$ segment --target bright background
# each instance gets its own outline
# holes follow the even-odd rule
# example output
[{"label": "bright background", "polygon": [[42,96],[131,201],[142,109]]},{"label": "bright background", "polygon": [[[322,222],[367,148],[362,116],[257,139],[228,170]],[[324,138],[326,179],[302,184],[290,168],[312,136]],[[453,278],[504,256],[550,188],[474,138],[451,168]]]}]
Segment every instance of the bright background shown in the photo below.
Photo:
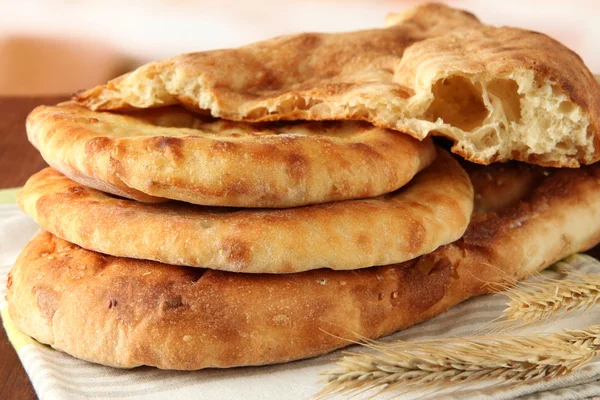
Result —
[{"label": "bright background", "polygon": [[[421,1],[391,0],[317,0],[273,1],[269,0],[231,1],[150,0],[146,1],[84,0],[0,0],[0,95],[50,94],[67,93],[103,82],[144,62],[186,52],[236,46],[278,35],[306,31],[332,32],[381,27],[388,12],[395,12]],[[595,38],[600,38],[600,1],[587,0],[500,0],[490,1],[455,0],[445,2],[473,12],[486,23],[524,27],[549,34],[577,51],[593,71],[600,72],[600,52],[596,50]]]}]

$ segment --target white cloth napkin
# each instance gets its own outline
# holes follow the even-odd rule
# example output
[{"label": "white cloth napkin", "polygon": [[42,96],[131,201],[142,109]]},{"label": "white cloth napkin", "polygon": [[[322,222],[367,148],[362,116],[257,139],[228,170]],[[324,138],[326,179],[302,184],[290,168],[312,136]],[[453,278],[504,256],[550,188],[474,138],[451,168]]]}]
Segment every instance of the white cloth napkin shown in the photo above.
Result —
[{"label": "white cloth napkin", "polygon": [[[204,370],[193,372],[166,371],[144,367],[131,370],[119,370],[82,361],[37,343],[16,330],[7,316],[5,297],[6,277],[19,252],[38,229],[37,225],[13,205],[0,205],[0,305],[6,330],[41,400],[59,399],[107,398],[148,399],[277,399],[279,400],[312,398],[323,386],[319,372],[334,366],[334,360],[342,355],[339,351],[322,357],[275,366]],[[453,394],[445,394],[442,398],[475,400],[486,399],[582,399],[600,396],[600,362],[594,362],[571,375],[533,384],[518,384],[501,390],[490,387]],[[502,295],[488,295],[469,300],[453,308],[448,312],[434,319],[384,339],[386,341],[459,336],[466,335],[500,315],[507,299]],[[600,323],[600,309],[574,315],[543,327],[546,331],[555,331],[564,328],[581,328]],[[590,259],[576,262],[579,272],[600,272],[600,262]],[[418,396],[401,396],[394,398],[407,399]]]}]

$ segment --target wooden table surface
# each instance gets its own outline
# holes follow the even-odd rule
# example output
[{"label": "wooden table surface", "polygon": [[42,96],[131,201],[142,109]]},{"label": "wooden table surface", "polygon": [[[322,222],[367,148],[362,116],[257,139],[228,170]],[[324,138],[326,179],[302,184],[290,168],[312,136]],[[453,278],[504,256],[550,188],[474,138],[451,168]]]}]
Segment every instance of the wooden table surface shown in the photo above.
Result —
[{"label": "wooden table surface", "polygon": [[[22,186],[29,176],[47,166],[37,151],[27,141],[25,130],[25,119],[28,113],[36,106],[40,104],[55,104],[66,99],[66,95],[62,97],[38,97],[34,98],[0,97],[0,189]],[[0,329],[0,399],[7,400],[21,400],[38,399],[26,374],[11,344],[9,343],[4,329]],[[600,245],[587,253],[600,258]]]},{"label": "wooden table surface", "polygon": [[[28,113],[36,106],[40,104],[55,104],[66,99],[66,95],[62,97],[46,97],[30,98],[0,97],[0,189],[22,186],[30,175],[44,168],[46,164],[39,154],[27,140],[25,130],[25,119]],[[0,328],[0,399],[9,400],[20,400],[37,399],[35,392],[12,346],[8,341],[5,330]]]}]

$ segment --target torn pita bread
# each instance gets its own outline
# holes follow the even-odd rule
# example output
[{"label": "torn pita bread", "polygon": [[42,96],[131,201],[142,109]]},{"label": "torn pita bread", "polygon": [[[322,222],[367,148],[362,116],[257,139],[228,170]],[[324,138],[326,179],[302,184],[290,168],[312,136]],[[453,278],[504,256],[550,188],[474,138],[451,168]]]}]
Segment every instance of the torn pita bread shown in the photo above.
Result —
[{"label": "torn pita bread", "polygon": [[355,332],[368,338],[377,338],[434,317],[467,298],[489,292],[492,286],[485,283],[510,283],[525,278],[571,254],[588,249],[598,243],[600,236],[600,164],[575,170],[548,170],[542,181],[514,205],[475,215],[463,239],[410,262],[355,271],[334,271],[326,269],[286,275],[242,274],[173,266],[153,262],[107,256],[83,249],[45,232],[34,238],[23,251],[12,270],[7,281],[9,312],[17,327],[37,340],[79,358],[120,368],[148,365],[168,369],[190,370],[211,367],[226,367],[277,363],[324,354],[349,343],[339,338]]},{"label": "torn pita bread", "polygon": [[448,152],[441,151],[431,166],[420,173],[406,186],[398,191],[375,198],[336,202],[296,208],[269,210],[227,209],[216,207],[202,207],[175,202],[160,204],[146,204],[114,197],[74,182],[53,169],[48,168],[32,176],[18,195],[19,206],[45,229],[60,237],[85,248],[117,256],[147,259],[173,264],[249,273],[289,273],[321,268],[348,270],[402,262],[430,252],[461,237],[468,225],[473,207],[473,190],[468,176]]},{"label": "torn pita bread", "polygon": [[394,191],[407,183],[421,170],[431,164],[436,152],[431,140],[420,142],[413,138],[363,122],[313,122],[301,124],[252,124],[222,120],[207,121],[178,107],[144,110],[126,115],[91,111],[77,105],[66,103],[59,106],[39,106],[27,118],[28,138],[40,152],[48,164],[77,182],[110,193],[144,202],[159,202],[171,199],[197,204],[218,206],[282,208],[359,198],[373,197]]},{"label": "torn pita bread", "polygon": [[558,42],[540,33],[505,27],[491,27],[483,24],[470,14],[438,4],[426,4],[388,18],[388,28],[336,34],[307,33],[276,38],[234,49],[186,54],[145,65],[132,72],[75,96],[76,101],[94,110],[124,110],[182,104],[190,109],[227,119],[249,121],[300,120],[365,120],[381,127],[396,129],[420,139],[430,135],[441,135],[454,140],[453,151],[471,161],[486,164],[495,161],[518,160],[549,166],[574,167],[600,160],[600,87],[579,56]]}]

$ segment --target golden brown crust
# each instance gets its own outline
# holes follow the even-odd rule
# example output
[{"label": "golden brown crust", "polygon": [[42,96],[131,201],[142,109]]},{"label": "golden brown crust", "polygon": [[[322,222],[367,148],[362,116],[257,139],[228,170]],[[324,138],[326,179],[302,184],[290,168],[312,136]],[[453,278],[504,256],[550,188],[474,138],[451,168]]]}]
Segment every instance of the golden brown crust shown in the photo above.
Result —
[{"label": "golden brown crust", "polygon": [[74,180],[100,190],[146,202],[161,202],[166,198],[207,205],[246,207],[287,207],[376,196],[396,190],[411,180],[416,173],[431,164],[436,152],[431,141],[420,142],[407,136],[359,122],[332,122],[297,124],[264,124],[258,125],[220,120],[207,122],[180,108],[172,107],[123,115],[90,111],[82,107],[67,103],[57,107],[38,106],[27,118],[28,137],[49,164]]},{"label": "golden brown crust", "polygon": [[85,248],[112,255],[155,260],[171,264],[196,266],[238,272],[265,273],[288,273],[321,268],[354,269],[405,261],[430,252],[461,237],[469,222],[473,205],[473,190],[468,176],[450,154],[440,149],[440,154],[431,166],[420,173],[404,188],[377,198],[345,201],[288,209],[266,210],[247,210],[201,207],[174,202],[163,204],[146,204],[114,197],[76,183],[49,168],[31,177],[18,196],[19,206],[45,229],[60,237]]},{"label": "golden brown crust", "polygon": [[474,189],[474,213],[478,214],[485,213],[489,211],[495,211],[512,206],[528,195],[543,181],[545,177],[552,173],[552,170],[546,168],[515,162],[505,163],[496,163],[486,166],[465,162],[462,165],[468,173]]},{"label": "golden brown crust", "polygon": [[117,367],[148,365],[171,369],[191,369],[275,363],[324,354],[348,343],[324,332],[346,337],[352,331],[369,338],[376,338],[433,317],[459,302],[490,290],[488,283],[505,283],[524,278],[568,255],[592,247],[600,240],[600,164],[576,170],[559,170],[551,173],[520,202],[502,210],[477,215],[461,240],[411,262],[356,271],[319,270],[289,275],[243,274],[194,269],[102,255],[83,249],[43,232],[32,240],[15,264],[8,281],[9,312],[18,328],[40,341],[80,358]]},{"label": "golden brown crust", "polygon": [[[118,367],[150,365],[171,369],[195,369],[214,366],[225,367],[281,362],[325,353],[343,344],[338,340],[322,332],[319,328],[336,331],[335,323],[377,337],[392,329],[391,317],[405,326],[412,325],[440,300],[449,285],[451,272],[447,266],[427,277],[417,269],[401,268],[372,268],[357,272],[333,273],[327,269],[288,275],[248,275],[170,266],[152,262],[106,256],[79,248],[48,233],[42,233],[27,246],[11,274],[8,298],[11,316],[19,329],[40,341],[84,359]],[[408,313],[394,313],[401,309]],[[85,321],[77,326],[75,321]]]},{"label": "golden brown crust", "polygon": [[190,109],[208,111],[217,117],[245,121],[354,119],[368,121],[378,126],[402,131],[420,139],[430,134],[447,136],[455,142],[453,151],[474,162],[487,163],[514,159],[542,165],[574,167],[600,159],[600,87],[579,56],[546,35],[520,29],[485,26],[470,14],[438,4],[427,4],[388,18],[388,27],[383,29],[333,34],[308,33],[277,38],[234,49],[187,54],[148,64],[126,75],[77,95],[76,101],[94,110],[121,110],[181,104]]},{"label": "golden brown crust", "polygon": [[[261,101],[289,94],[285,99],[291,106],[289,115],[276,115],[282,111],[266,107],[244,107],[250,110],[240,110],[249,120],[304,119],[305,111],[316,105],[303,101],[302,94],[324,95],[334,98],[346,92],[370,86],[357,78],[378,78],[383,71],[392,76],[395,61],[399,60],[406,48],[415,42],[449,33],[456,29],[474,28],[481,25],[474,15],[437,4],[427,4],[405,14],[389,29],[376,29],[338,34],[304,33],[279,37],[238,48],[186,54],[148,64],[137,70],[112,80],[105,85],[96,87],[75,95],[75,100],[93,109],[114,110],[153,107],[175,104],[183,104],[191,108],[209,108],[200,104],[199,96],[191,97],[184,94],[186,78],[200,78],[198,82],[206,85],[202,94],[204,101],[215,102],[216,109],[211,109],[214,115],[229,119],[238,119],[242,116],[233,109],[249,101]],[[129,85],[144,76],[152,76],[155,82],[143,81],[144,89],[151,87],[152,91],[145,96]],[[167,69],[172,76],[174,87],[169,88],[162,75]],[[396,95],[409,96],[404,87],[395,85]]]}]

